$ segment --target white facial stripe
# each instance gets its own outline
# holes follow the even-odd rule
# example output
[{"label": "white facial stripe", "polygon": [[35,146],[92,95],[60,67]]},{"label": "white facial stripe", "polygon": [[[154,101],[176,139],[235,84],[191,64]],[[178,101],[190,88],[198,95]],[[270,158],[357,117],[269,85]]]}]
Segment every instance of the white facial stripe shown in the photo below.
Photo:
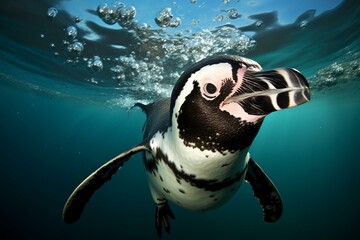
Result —
[{"label": "white facial stripe", "polygon": [[[228,63],[217,63],[219,64],[208,65],[203,67],[199,70],[191,75],[189,79],[183,87],[183,88],[176,100],[174,108],[174,112],[178,112],[180,109],[181,105],[185,102],[185,98],[190,94],[193,89],[193,82],[195,81],[199,82],[200,86],[202,86],[202,83],[206,81],[220,81],[227,78],[232,78],[232,66]],[[173,118],[172,121],[173,126],[177,126],[176,119]]]},{"label": "white facial stripe", "polygon": [[190,79],[198,80],[201,86],[205,82],[218,82],[216,81],[232,78],[232,67],[230,64],[226,63],[218,63],[220,64],[209,65],[202,68],[191,76]]}]

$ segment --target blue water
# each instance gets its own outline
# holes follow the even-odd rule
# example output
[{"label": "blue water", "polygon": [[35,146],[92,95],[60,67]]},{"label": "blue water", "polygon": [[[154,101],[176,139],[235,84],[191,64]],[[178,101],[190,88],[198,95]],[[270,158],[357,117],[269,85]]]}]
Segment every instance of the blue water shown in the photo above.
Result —
[{"label": "blue water", "polygon": [[[139,142],[145,115],[138,109],[127,109],[135,100],[150,101],[167,94],[175,80],[165,71],[164,79],[149,80],[131,66],[124,71],[127,82],[110,69],[123,62],[112,58],[121,56],[132,57],[139,63],[145,62],[152,73],[151,62],[164,67],[182,52],[174,51],[162,58],[146,60],[132,43],[133,39],[124,40],[125,51],[111,46],[104,38],[91,40],[81,33],[81,24],[86,23],[98,34],[110,39],[115,30],[123,29],[122,37],[132,30],[115,25],[107,25],[88,9],[95,11],[101,1],[90,1],[85,4],[80,1],[37,1],[31,4],[26,1],[3,1],[0,5],[0,112],[0,160],[0,203],[1,239],[157,239],[154,223],[155,208],[149,192],[145,173],[140,154],[135,156],[105,185],[92,198],[79,221],[71,226],[63,223],[61,216],[63,206],[70,193],[86,176],[109,159]],[[242,54],[258,61],[266,69],[278,67],[297,67],[308,79],[313,91],[312,101],[299,107],[274,113],[267,117],[251,149],[253,157],[272,179],[281,193],[284,204],[284,214],[276,224],[263,223],[261,209],[248,184],[244,184],[228,203],[217,209],[201,213],[193,212],[171,205],[176,217],[172,224],[172,235],[164,235],[165,239],[358,239],[360,177],[359,173],[360,113],[360,6],[355,0],[341,1],[304,1],[304,7],[257,1],[230,1],[227,6],[221,1],[213,5],[200,0],[193,4],[178,1],[176,6],[160,2],[148,7],[128,0],[127,5],[133,4],[137,10],[136,19],[150,22],[153,29],[159,29],[152,19],[162,7],[171,6],[182,22],[178,29],[167,29],[170,35],[193,27],[194,33],[204,25],[208,28],[225,25],[228,21],[256,41],[256,46]],[[80,42],[86,43],[82,55],[75,57],[67,55],[62,42],[65,28],[70,25],[78,26]],[[263,25],[253,31],[248,27],[256,21],[247,16],[277,10],[279,22],[275,24],[264,20]],[[235,6],[242,17],[236,20],[213,21],[213,17]],[[99,73],[87,70],[87,59],[97,55],[102,58],[104,67]],[[211,22],[204,24],[204,13],[199,14],[200,25],[189,24],[197,11],[211,9]],[[315,16],[305,18],[308,25],[302,29],[296,21],[302,13],[313,8],[318,10]],[[189,61],[179,62],[179,66],[169,65],[170,72],[180,72],[198,56],[188,53]],[[54,19],[46,18],[47,8],[55,6],[60,11]],[[75,24],[72,18],[76,14],[83,19]],[[234,53],[232,49],[219,49],[220,53]],[[141,9],[150,9],[142,14]],[[200,49],[196,54],[204,54]],[[55,47],[49,46],[54,41]]]}]

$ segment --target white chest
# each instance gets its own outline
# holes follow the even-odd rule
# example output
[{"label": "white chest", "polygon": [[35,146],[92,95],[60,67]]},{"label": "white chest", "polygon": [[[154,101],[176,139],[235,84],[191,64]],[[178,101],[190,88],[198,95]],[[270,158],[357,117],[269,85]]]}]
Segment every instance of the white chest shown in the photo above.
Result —
[{"label": "white chest", "polygon": [[247,151],[224,154],[187,147],[180,142],[174,143],[170,137],[166,134],[157,134],[150,143],[152,154],[147,153],[147,158],[154,162],[154,166],[153,171],[148,172],[150,188],[155,202],[165,199],[169,200],[183,207],[194,210],[204,210],[218,206],[225,202],[233,195],[240,186],[245,176],[247,163],[249,159]]}]

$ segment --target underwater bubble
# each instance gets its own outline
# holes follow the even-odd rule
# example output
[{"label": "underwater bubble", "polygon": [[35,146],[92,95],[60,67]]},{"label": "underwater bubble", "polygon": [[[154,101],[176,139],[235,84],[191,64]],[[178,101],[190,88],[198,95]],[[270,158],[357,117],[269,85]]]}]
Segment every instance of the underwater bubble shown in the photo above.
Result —
[{"label": "underwater bubble", "polygon": [[165,9],[161,10],[155,18],[155,21],[158,26],[163,27],[168,27],[170,24],[173,17],[173,15],[171,11],[171,8],[163,8]]},{"label": "underwater bubble", "polygon": [[111,68],[110,70],[114,73],[113,78],[114,79],[119,83],[122,81],[126,80],[125,69],[125,68],[119,65],[115,65],[117,66]]},{"label": "underwater bubble", "polygon": [[116,66],[111,68],[110,70],[115,73],[120,73],[124,72],[124,67],[120,66],[121,65],[116,65]]},{"label": "underwater bubble", "polygon": [[125,22],[130,20],[134,19],[134,18],[136,15],[136,11],[135,7],[131,6],[127,7],[125,7],[121,9],[120,14],[120,19],[121,21],[125,21]]},{"label": "underwater bubble", "polygon": [[67,28],[65,32],[66,34],[66,39],[70,40],[74,40],[77,36],[77,30],[74,26],[71,26],[67,27]]},{"label": "underwater bubble", "polygon": [[257,21],[255,24],[256,27],[261,27],[263,24],[263,22],[261,21]]},{"label": "underwater bubble", "polygon": [[257,42],[251,42],[252,39],[248,36],[243,34],[241,34],[234,43],[233,48],[237,51],[244,53],[252,49],[255,45],[253,45]]},{"label": "underwater bubble", "polygon": [[230,1],[231,0],[223,0],[223,4],[228,4]]},{"label": "underwater bubble", "polygon": [[65,62],[69,64],[71,64],[75,66],[79,63],[79,60],[77,59],[67,59]]},{"label": "underwater bubble", "polygon": [[98,6],[97,11],[98,16],[106,23],[110,25],[112,25],[116,23],[119,19],[121,10],[126,6],[121,2],[117,1],[109,5],[107,3],[103,3]]},{"label": "underwater bubble", "polygon": [[103,64],[101,60],[99,59],[95,59],[93,63],[92,71],[93,70],[97,72],[101,71],[103,68]]},{"label": "underwater bubble", "polygon": [[181,23],[181,19],[178,17],[175,18],[175,19],[170,22],[169,26],[174,28],[179,26]]},{"label": "underwater bubble", "polygon": [[241,14],[238,13],[236,9],[232,8],[234,9],[231,9],[227,11],[228,15],[229,18],[232,19],[236,19],[242,16],[241,15]]},{"label": "underwater bubble", "polygon": [[44,34],[40,34],[40,38],[43,38],[41,39],[45,38],[45,35]]},{"label": "underwater bubble", "polygon": [[216,16],[215,15],[214,21],[220,21],[224,20],[224,16],[220,14]]},{"label": "underwater bubble", "polygon": [[304,29],[308,27],[309,23],[308,21],[304,20],[299,23],[300,28]]},{"label": "underwater bubble", "polygon": [[50,43],[50,47],[53,48],[55,48],[55,44],[54,43]]},{"label": "underwater bubble", "polygon": [[108,8],[109,8],[107,3],[103,3],[99,5],[98,5],[97,9],[97,13],[100,18],[103,18],[106,14],[108,10]]},{"label": "underwater bubble", "polygon": [[196,3],[198,1],[196,0],[190,0],[191,3]]},{"label": "underwater bubble", "polygon": [[67,47],[67,52],[69,55],[70,56],[80,56],[82,53],[84,49],[84,45],[80,42],[77,41],[71,44]]},{"label": "underwater bubble", "polygon": [[191,24],[191,25],[195,26],[199,24],[200,22],[200,20],[196,19],[192,19]]},{"label": "underwater bubble", "polygon": [[146,72],[148,70],[148,66],[144,61],[140,61],[139,64],[139,70],[143,72]]},{"label": "underwater bubble", "polygon": [[78,23],[82,21],[82,20],[79,16],[75,16],[72,18],[73,22]]},{"label": "underwater bubble", "polygon": [[116,2],[112,2],[110,6],[111,6],[111,8],[119,13],[120,13],[121,9],[125,7],[125,4],[119,1],[114,1]]},{"label": "underwater bubble", "polygon": [[125,7],[121,9],[119,17],[119,21],[118,21],[120,25],[121,26],[125,28],[132,29],[138,29],[138,22],[134,20],[136,14],[136,10],[135,7],[131,6],[127,7]]},{"label": "underwater bubble", "polygon": [[58,10],[54,7],[50,7],[47,12],[47,16],[52,19],[56,17],[58,13]]},{"label": "underwater bubble", "polygon": [[130,67],[135,61],[136,60],[132,57],[120,56],[118,59],[119,63],[122,63],[123,67],[124,66]]},{"label": "underwater bubble", "polygon": [[87,81],[93,84],[98,85],[99,84],[99,80],[98,82],[95,78],[91,77],[93,78],[87,79]]},{"label": "underwater bubble", "polygon": [[252,39],[251,39],[249,43],[249,47],[250,49],[248,50],[251,50],[255,48],[257,43],[256,44],[256,40]]},{"label": "underwater bubble", "polygon": [[94,56],[94,58],[93,59],[89,59],[87,62],[87,66],[90,71],[95,72],[100,72],[103,68],[103,64],[99,56]]},{"label": "underwater bubble", "polygon": [[146,23],[138,23],[136,26],[136,30],[138,30],[142,31],[150,29],[150,26]]},{"label": "underwater bubble", "polygon": [[170,43],[166,43],[162,45],[162,46],[167,54],[171,54],[177,51],[175,50],[177,49],[175,45],[175,44],[168,42]]},{"label": "underwater bubble", "polygon": [[63,45],[66,46],[67,46],[71,43],[69,41],[64,39],[63,41]]},{"label": "underwater bubble", "polygon": [[344,73],[344,69],[341,65],[336,62],[330,65],[331,75],[336,76],[342,75]]}]

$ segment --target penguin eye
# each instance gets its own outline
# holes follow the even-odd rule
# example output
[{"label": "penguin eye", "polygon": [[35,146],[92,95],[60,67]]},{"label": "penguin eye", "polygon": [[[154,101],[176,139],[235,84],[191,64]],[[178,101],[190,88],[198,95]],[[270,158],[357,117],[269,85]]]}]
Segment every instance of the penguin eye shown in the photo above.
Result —
[{"label": "penguin eye", "polygon": [[215,84],[209,83],[205,85],[205,92],[209,94],[210,95],[216,93],[217,88],[216,88]]},{"label": "penguin eye", "polygon": [[203,88],[205,95],[208,97],[212,97],[210,98],[216,97],[217,90],[218,90],[215,84],[211,83],[206,83],[204,86],[204,90]]}]

